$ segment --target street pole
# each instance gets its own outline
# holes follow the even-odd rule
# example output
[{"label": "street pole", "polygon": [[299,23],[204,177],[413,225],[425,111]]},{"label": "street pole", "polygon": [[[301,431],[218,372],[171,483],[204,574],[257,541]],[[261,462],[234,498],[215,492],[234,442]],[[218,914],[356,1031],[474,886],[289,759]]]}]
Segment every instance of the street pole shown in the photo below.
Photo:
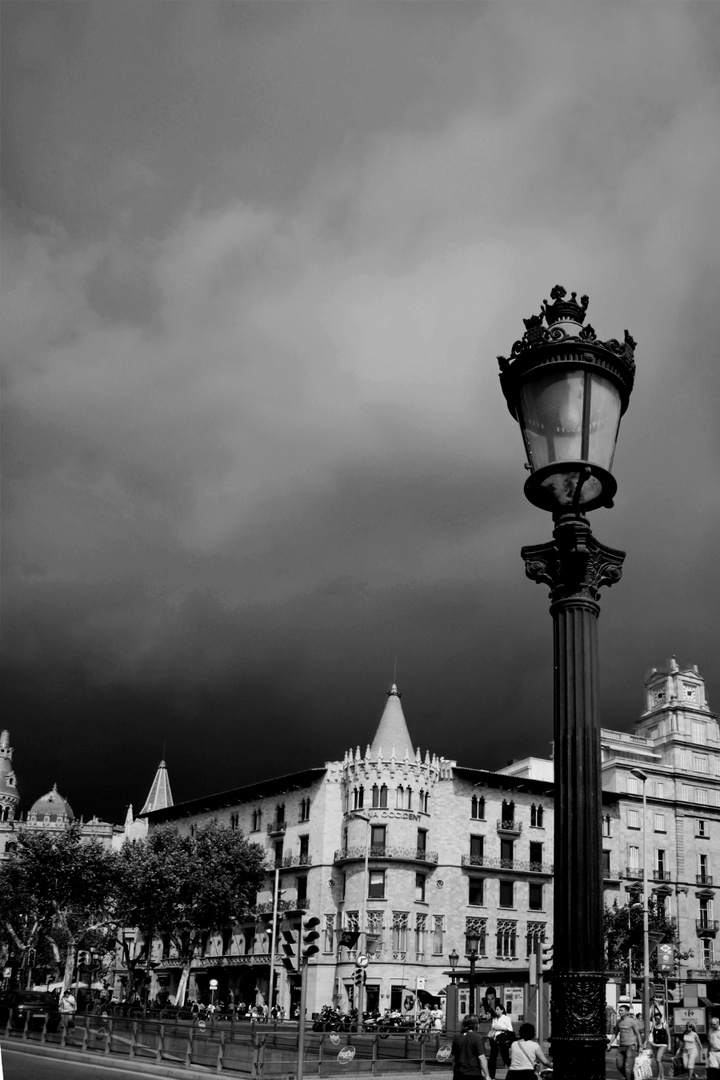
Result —
[{"label": "street pole", "polygon": [[279,901],[279,881],[280,869],[276,865],[274,881],[272,925],[270,949],[270,974],[269,995],[271,1011],[278,1003],[275,999],[275,967],[277,948],[278,903]]},{"label": "street pole", "polygon": [[[369,862],[371,827],[370,818],[363,815],[354,815],[366,823],[366,837],[364,863],[364,874],[362,892],[360,939],[362,946],[361,953],[367,956],[367,897],[369,881]],[[362,978],[356,988],[356,1005],[358,1014],[357,1023],[357,1033],[363,1032],[364,982],[366,975],[366,969],[364,969]]]},{"label": "street pole", "polygon": [[649,898],[648,875],[648,847],[647,840],[648,836],[647,821],[647,776],[641,769],[634,769],[630,772],[642,782],[643,844],[643,999],[643,1016],[645,1027],[645,1038],[649,1033],[650,993],[649,946]]},{"label": "street pole", "polygon": [[300,1010],[298,1033],[298,1059],[296,1080],[303,1080],[303,1075],[305,1044],[306,1014],[308,970],[308,959],[304,956],[300,958],[301,970],[301,987]]}]

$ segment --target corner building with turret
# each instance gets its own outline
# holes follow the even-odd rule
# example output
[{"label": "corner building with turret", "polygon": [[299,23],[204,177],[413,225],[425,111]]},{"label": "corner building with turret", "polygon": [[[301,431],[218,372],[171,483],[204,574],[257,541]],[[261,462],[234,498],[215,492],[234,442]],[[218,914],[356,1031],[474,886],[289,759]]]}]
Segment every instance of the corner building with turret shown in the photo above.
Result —
[{"label": "corner building with turret", "polygon": [[[371,745],[349,749],[341,761],[148,812],[149,829],[169,820],[190,831],[211,818],[230,825],[267,849],[270,872],[250,918],[211,937],[193,969],[188,996],[210,999],[210,980],[217,980],[217,999],[226,1001],[230,990],[247,1006],[278,1003],[291,1016],[299,1003],[300,977],[283,967],[278,933],[283,924],[300,929],[308,915],[320,918],[319,950],[308,966],[308,1014],[329,1003],[347,1011],[356,1003],[356,959],[366,953],[365,1009],[414,1011],[416,1001],[442,1002],[448,983],[458,983],[460,1013],[468,1011],[470,964],[466,952],[467,935],[478,937],[477,957],[474,964],[476,1009],[491,985],[516,1020],[536,1017],[536,991],[530,976],[530,956],[540,942],[553,944],[553,765],[550,759],[524,758],[495,772],[463,765],[413,745],[397,687],[392,686]],[[607,906],[636,904],[643,877],[643,852],[647,849],[649,894],[654,910],[662,910],[678,932],[677,960],[667,986],[674,1001],[720,1001],[720,960],[715,899],[720,884],[720,727],[706,700],[704,682],[696,667],[680,669],[673,657],[663,670],[652,669],[645,682],[645,707],[632,732],[602,728],[602,834],[604,894]],[[155,942],[152,993],[176,991],[181,963],[167,943]],[[627,971],[609,972],[608,1005],[612,1008],[627,989]],[[653,992],[664,985],[653,976]]]}]

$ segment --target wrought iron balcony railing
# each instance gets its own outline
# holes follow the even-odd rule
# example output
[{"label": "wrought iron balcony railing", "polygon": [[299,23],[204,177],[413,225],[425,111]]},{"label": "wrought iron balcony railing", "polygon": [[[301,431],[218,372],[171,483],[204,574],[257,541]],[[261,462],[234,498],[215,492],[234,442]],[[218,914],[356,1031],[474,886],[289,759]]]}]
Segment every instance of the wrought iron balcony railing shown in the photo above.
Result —
[{"label": "wrought iron balcony railing", "polygon": [[652,879],[656,881],[671,881],[671,872],[667,870],[663,870],[655,869],[652,873]]},{"label": "wrought iron balcony railing", "polygon": [[503,859],[498,857],[462,854],[461,859],[461,866],[474,866],[487,868],[519,871],[552,875],[553,871],[553,864],[519,859]]},{"label": "wrought iron balcony railing", "polygon": [[627,866],[626,868],[625,877],[632,879],[641,880],[643,879],[643,868],[635,866]]},{"label": "wrought iron balcony railing", "polygon": [[696,919],[696,931],[699,936],[706,937],[710,936],[714,937],[717,933],[719,924],[717,920],[703,917]]},{"label": "wrought iron balcony railing", "polygon": [[288,824],[283,820],[276,820],[267,824],[267,835],[275,835],[284,834]]},{"label": "wrought iron balcony railing", "polygon": [[[386,845],[371,845],[369,849],[369,857],[373,859],[385,859],[399,861],[406,861],[435,864],[438,860],[438,853],[415,847],[402,847]],[[337,849],[334,854],[334,862],[340,862],[361,859],[365,857],[366,849],[364,845]]]},{"label": "wrought iron balcony railing", "polygon": [[497,819],[497,828],[498,832],[507,833],[518,835],[522,832],[522,823],[518,821],[512,820]]},{"label": "wrought iron balcony railing", "polygon": [[713,876],[709,874],[705,873],[701,873],[696,875],[696,883],[699,885],[705,885],[712,886],[713,882]]},{"label": "wrought iron balcony railing", "polygon": [[292,855],[284,856],[281,862],[282,868],[312,866],[312,860],[308,853],[299,855]]}]

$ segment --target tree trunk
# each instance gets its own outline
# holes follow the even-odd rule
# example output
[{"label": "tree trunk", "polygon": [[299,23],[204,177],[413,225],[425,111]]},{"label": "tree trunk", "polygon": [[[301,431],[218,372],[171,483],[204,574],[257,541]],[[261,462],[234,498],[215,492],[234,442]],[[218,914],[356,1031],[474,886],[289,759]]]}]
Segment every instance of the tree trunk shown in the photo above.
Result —
[{"label": "tree trunk", "polygon": [[184,963],[177,991],[176,1004],[180,1007],[184,1006],[188,985],[190,972],[192,964],[192,958]]}]

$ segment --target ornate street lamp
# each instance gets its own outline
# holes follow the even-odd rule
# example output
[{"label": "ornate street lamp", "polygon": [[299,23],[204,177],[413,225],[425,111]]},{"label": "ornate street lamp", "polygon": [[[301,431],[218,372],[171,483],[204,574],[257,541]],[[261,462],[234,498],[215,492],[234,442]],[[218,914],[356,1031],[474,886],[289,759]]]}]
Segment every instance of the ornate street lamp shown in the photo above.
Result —
[{"label": "ornate street lamp", "polygon": [[459,959],[459,955],[454,947],[449,955],[449,961],[451,969],[451,980],[454,985],[455,973],[458,965]]},{"label": "ornate street lamp", "polygon": [[475,1014],[475,967],[479,953],[478,951],[480,938],[478,934],[471,931],[466,934],[466,956],[469,961],[470,968],[469,977],[469,1014]]},{"label": "ornate street lamp", "polygon": [[553,513],[553,542],[521,549],[529,578],[549,584],[554,631],[554,763],[555,809],[554,946],[552,988],[552,1045],[556,1080],[603,1080],[605,1073],[603,914],[601,855],[601,795],[597,628],[599,589],[619,581],[624,553],[600,544],[592,535],[585,513],[600,506],[611,506],[617,485],[611,473],[618,428],[634,384],[634,342],[626,330],[624,340],[599,341],[591,325],[583,326],[588,301],[556,285],[538,316],[525,320],[526,331],[507,358],[499,357],[501,385],[511,413],[521,426],[530,472],[524,490],[531,503]]}]

